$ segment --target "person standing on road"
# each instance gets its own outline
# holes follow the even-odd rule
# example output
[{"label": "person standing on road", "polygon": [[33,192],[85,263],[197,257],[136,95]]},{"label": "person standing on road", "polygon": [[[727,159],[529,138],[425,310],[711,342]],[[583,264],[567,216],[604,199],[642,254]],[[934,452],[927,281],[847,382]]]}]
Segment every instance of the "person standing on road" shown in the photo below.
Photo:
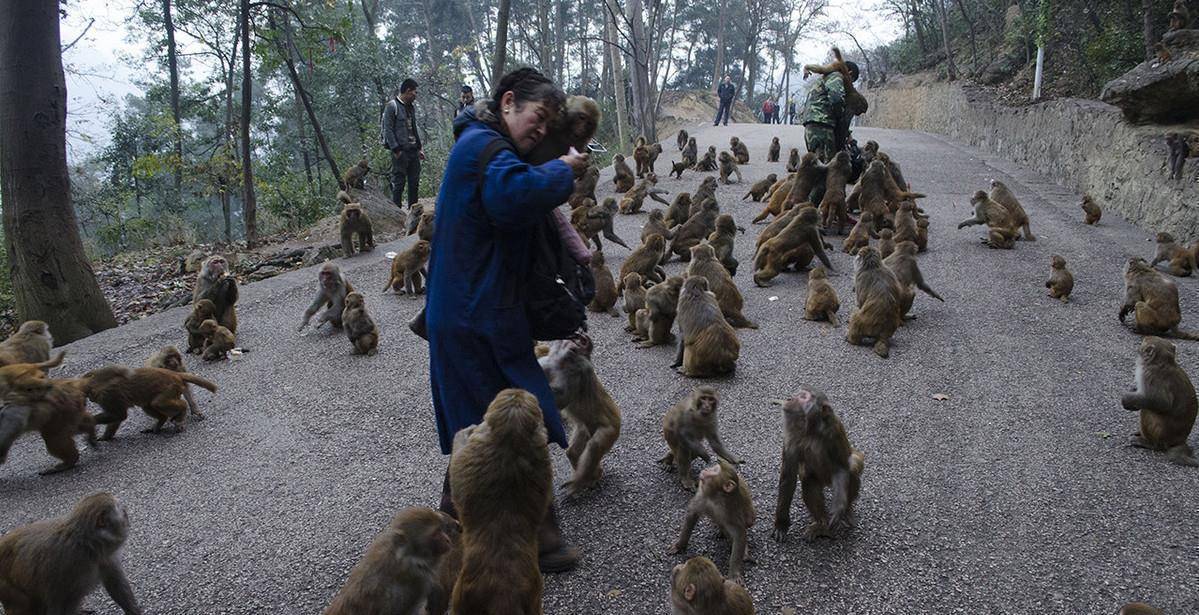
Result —
[{"label": "person standing on road", "polygon": [[416,125],[414,102],[416,98],[418,83],[414,80],[408,77],[402,83],[395,97],[385,106],[381,122],[381,139],[384,145],[392,154],[392,167],[390,177],[393,202],[398,206],[402,206],[401,198],[406,183],[408,192],[407,204],[410,208],[418,199],[420,169],[420,163],[425,157]]},{"label": "person standing on road", "polygon": [[787,116],[788,120],[787,124],[790,125],[794,124],[795,120],[796,112],[796,107],[795,103],[794,98],[790,97],[788,99]]},{"label": "person standing on road", "polygon": [[[844,148],[848,138],[849,123],[853,116],[865,112],[865,100],[859,94],[847,105],[845,84],[841,72],[834,72],[827,75],[820,75],[814,85],[809,89],[801,120],[805,128],[805,140],[807,151],[816,153],[821,162],[828,162],[836,153]],[[846,62],[852,81],[857,81],[859,74],[857,65],[852,62]],[[809,76],[805,70],[804,78]]]},{"label": "person standing on road", "polygon": [[735,88],[732,83],[730,75],[725,75],[722,82],[717,90],[719,105],[713,126],[720,124],[723,117],[723,124],[727,126],[731,112],[731,108],[735,94]]},{"label": "person standing on road", "polygon": [[[521,159],[535,148],[565,101],[565,95],[551,80],[532,68],[521,68],[502,77],[486,107],[468,107],[452,122],[456,141],[450,152],[437,201],[437,222],[434,226],[425,311],[430,360],[431,390],[441,451],[449,455],[456,432],[481,422],[486,407],[502,389],[521,388],[536,396],[542,411],[549,441],[567,448],[567,436],[549,384],[535,356],[525,302],[534,249],[534,229],[573,193],[575,176],[588,168],[589,156],[575,151],[535,167]],[[553,505],[539,533],[540,565],[543,572],[562,572],[576,566],[579,553],[563,542]],[[447,470],[440,508],[455,515]]]},{"label": "person standing on road", "polygon": [[767,97],[764,102],[762,108],[762,121],[768,124],[772,123],[773,119],[774,107],[771,99]]}]

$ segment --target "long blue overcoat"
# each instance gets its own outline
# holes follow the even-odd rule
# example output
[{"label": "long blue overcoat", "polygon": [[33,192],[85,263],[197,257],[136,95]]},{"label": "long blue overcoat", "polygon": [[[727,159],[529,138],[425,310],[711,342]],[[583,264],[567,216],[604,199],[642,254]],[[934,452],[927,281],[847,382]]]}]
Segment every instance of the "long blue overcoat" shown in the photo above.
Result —
[{"label": "long blue overcoat", "polygon": [[488,404],[505,388],[523,388],[538,397],[550,441],[567,447],[567,437],[547,380],[535,357],[525,309],[525,284],[531,265],[533,228],[554,208],[567,200],[574,187],[571,167],[556,159],[536,167],[523,162],[512,148],[499,151],[482,172],[478,164],[484,146],[502,135],[468,110],[455,119],[454,128],[457,140],[449,155],[438,198],[427,289],[426,317],[430,354],[431,389],[442,453],[450,454],[453,437],[460,429],[480,423]]}]

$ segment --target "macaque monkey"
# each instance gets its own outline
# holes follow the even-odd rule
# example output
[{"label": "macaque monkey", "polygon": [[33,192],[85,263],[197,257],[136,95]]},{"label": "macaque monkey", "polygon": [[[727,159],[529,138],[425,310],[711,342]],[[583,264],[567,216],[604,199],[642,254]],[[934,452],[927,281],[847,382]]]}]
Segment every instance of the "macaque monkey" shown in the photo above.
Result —
[{"label": "macaque monkey", "polygon": [[[784,402],[784,443],[780,471],[778,497],[772,539],[783,542],[791,524],[790,511],[797,480],[801,485],[802,498],[812,520],[803,534],[808,541],[821,537],[831,537],[830,529],[842,525],[851,526],[851,511],[860,491],[860,479],[864,466],[864,455],[851,447],[845,430],[824,393],[813,389],[801,389],[798,394]],[[826,510],[824,487],[831,487],[832,501],[831,520]]]},{"label": "macaque monkey", "polygon": [[1023,226],[1023,239],[1029,241],[1036,241],[1030,230],[1028,216],[1019,201],[1003,182],[996,180],[992,180],[991,185],[992,189],[989,195],[991,199],[1006,208],[1010,214],[1013,226]]},{"label": "macaque monkey", "polygon": [[681,179],[683,171],[687,169],[686,161],[679,162],[673,162],[671,172],[667,175],[673,176],[677,179]]},{"label": "macaque monkey", "polygon": [[336,199],[339,205],[343,205],[348,204],[354,202],[351,196],[344,190],[339,190],[336,196]]},{"label": "macaque monkey", "polygon": [[364,296],[358,292],[350,292],[345,296],[342,320],[345,332],[354,349],[353,354],[364,354],[372,356],[376,354],[379,336],[378,328],[366,310]]},{"label": "macaque monkey", "polygon": [[684,279],[679,276],[672,276],[648,289],[645,295],[645,307],[637,310],[635,314],[636,330],[635,340],[642,341],[639,348],[644,348],[673,343],[675,338],[671,331],[677,312],[678,299]]},{"label": "macaque monkey", "polygon": [[916,259],[917,247],[915,243],[910,241],[903,241],[896,244],[894,253],[882,262],[893,273],[903,289],[900,299],[901,314],[907,315],[914,301],[915,294],[912,288],[918,288],[926,294],[942,302],[945,300],[932,289],[924,280]]},{"label": "macaque monkey", "polygon": [[698,160],[695,166],[695,170],[699,172],[712,172],[717,170],[717,154],[715,146],[709,146],[708,150],[702,158]]},{"label": "macaque monkey", "polygon": [[743,583],[742,567],[747,555],[748,545],[747,541],[748,529],[754,524],[756,515],[747,484],[737,472],[734,465],[722,459],[718,459],[716,464],[701,471],[699,475],[699,487],[689,503],[680,536],[669,552],[676,555],[685,552],[694,528],[700,517],[709,517],[732,543],[729,567],[729,579],[739,584]]},{"label": "macaque monkey", "polygon": [[626,286],[626,277],[631,273],[640,273],[641,283],[658,283],[666,277],[660,264],[666,249],[665,240],[659,235],[652,235],[646,238],[645,242],[631,253],[621,265],[617,290],[622,292]]},{"label": "macaque monkey", "polygon": [[857,252],[855,267],[854,288],[858,307],[851,313],[846,338],[851,345],[862,345],[868,339],[874,339],[874,353],[883,358],[888,358],[891,337],[902,322],[901,299],[907,292],[891,270],[883,265],[881,257],[876,248],[867,245]]},{"label": "macaque monkey", "polygon": [[1051,298],[1059,299],[1064,303],[1068,302],[1069,295],[1072,291],[1074,284],[1074,280],[1072,274],[1066,267],[1066,262],[1064,258],[1059,255],[1053,255],[1051,261],[1051,271],[1049,279],[1045,282],[1045,286],[1049,289],[1048,294]]},{"label": "macaque monkey", "polygon": [[691,207],[689,213],[680,222],[685,220],[696,213],[701,208],[703,203],[709,199],[715,200],[715,193],[718,186],[717,179],[709,176],[704,178],[699,186],[691,197]]},{"label": "macaque monkey", "polygon": [[709,291],[707,279],[702,277],[686,278],[680,294],[676,317],[679,326],[678,349],[672,368],[682,368],[682,373],[689,377],[708,377],[729,374],[735,370],[736,362],[739,357],[740,342],[733,327],[725,320],[715,295]]},{"label": "macaque monkey", "polygon": [[975,215],[958,224],[959,229],[969,226],[986,224],[989,228],[988,237],[983,239],[983,243],[994,249],[1012,249],[1018,232],[1009,210],[989,197],[986,192],[980,190],[976,192],[970,201],[975,208]]},{"label": "macaque monkey", "polygon": [[706,242],[702,242],[691,248],[691,256],[686,277],[702,277],[707,280],[709,289],[715,296],[725,320],[734,327],[755,329],[759,326],[745,317],[742,313],[744,301],[735,283],[726,268],[717,260],[712,246]]},{"label": "macaque monkey", "polygon": [[1177,287],[1173,282],[1155,270],[1141,258],[1130,258],[1125,269],[1126,296],[1118,315],[1120,322],[1124,323],[1129,312],[1134,314],[1133,331],[1143,335],[1165,335],[1188,340],[1199,340],[1195,334],[1178,328],[1182,318]]},{"label": "macaque monkey", "polygon": [[[46,476],[76,467],[80,456],[74,439],[77,434],[85,435],[89,444],[94,447],[96,442],[95,421],[85,408],[86,398],[71,379],[47,379],[43,370],[60,363],[63,356],[61,352],[55,360],[34,364],[16,364],[0,368],[0,379],[3,383],[5,403],[0,409],[0,465],[6,461],[10,447],[24,433],[39,432],[47,451],[59,460],[59,464],[38,473]],[[0,578],[0,599],[3,598],[4,579]]]},{"label": "macaque monkey", "polygon": [[644,136],[640,136],[636,139],[633,151],[633,157],[635,165],[635,174],[637,178],[643,178],[645,172],[649,155],[647,141]]},{"label": "macaque monkey", "polygon": [[738,229],[732,216],[727,214],[721,214],[716,218],[715,228],[706,240],[715,253],[715,257],[728,272],[730,276],[735,276],[740,262],[733,255],[735,244],[735,237]]},{"label": "macaque monkey", "polygon": [[791,148],[788,161],[786,165],[786,171],[789,173],[793,173],[798,170],[800,163],[800,156],[798,148]]},{"label": "macaque monkey", "polygon": [[205,339],[202,355],[202,359],[206,361],[222,360],[227,359],[227,353],[236,346],[236,336],[226,328],[218,324],[216,320],[209,319],[202,322],[199,328],[199,332]]},{"label": "macaque monkey", "polygon": [[[166,346],[152,355],[144,362],[143,367],[165,369],[179,373],[187,372],[182,355],[175,346]],[[205,415],[200,411],[189,386],[184,388],[183,396],[188,405],[191,416],[197,420],[205,420]]]},{"label": "macaque monkey", "polygon": [[691,464],[696,457],[701,458],[706,465],[712,460],[704,445],[706,441],[716,455],[733,464],[743,463],[727,450],[719,438],[717,416],[719,397],[716,390],[709,386],[699,386],[668,410],[663,419],[663,435],[669,450],[659,463],[675,466],[683,487],[691,491],[696,490],[697,484],[691,473]]},{"label": "macaque monkey", "polygon": [[388,282],[383,291],[394,289],[397,294],[407,294],[410,299],[415,299],[420,294],[424,293],[424,280],[427,273],[426,267],[431,249],[430,241],[418,240],[407,249],[396,256],[392,261],[390,274]]},{"label": "macaque monkey", "polygon": [[726,580],[712,561],[702,556],[696,556],[674,567],[671,574],[671,615],[754,615],[752,600],[746,590],[740,585],[732,580]]},{"label": "macaque monkey", "polygon": [[[666,211],[663,222],[667,226],[673,229],[686,221],[690,218],[690,212],[692,204],[692,198],[690,192],[679,192]],[[673,231],[670,238],[663,234],[664,238],[669,239],[673,238]],[[644,241],[647,235],[643,234],[642,241]]]},{"label": "macaque monkey", "polygon": [[1171,61],[1172,55],[1162,42],[1155,43],[1153,48],[1156,55],[1157,65],[1163,64]]},{"label": "macaque monkey", "polygon": [[1186,29],[1190,27],[1191,18],[1189,10],[1186,5],[1185,0],[1174,0],[1173,9],[1169,16],[1168,30],[1171,31]]},{"label": "macaque monkey", "polygon": [[643,285],[643,278],[638,272],[630,272],[622,277],[622,284],[623,308],[628,318],[628,323],[624,330],[633,333],[636,329],[636,312],[645,307],[646,290]]},{"label": "macaque monkey", "polygon": [[727,152],[721,152],[719,157],[720,167],[719,174],[721,183],[726,184],[731,184],[729,177],[734,174],[736,175],[738,184],[742,182],[743,178],[738,166],[733,157]]},{"label": "macaque monkey", "polygon": [[1090,194],[1084,195],[1080,208],[1084,211],[1085,217],[1084,222],[1089,225],[1096,225],[1100,220],[1102,215],[1102,211],[1100,207],[1093,199]]},{"label": "macaque monkey", "polygon": [[691,248],[698,244],[709,236],[716,228],[716,221],[719,215],[719,207],[714,199],[708,198],[697,205],[693,200],[692,214],[685,222],[674,231],[674,237],[670,245],[670,251],[664,254],[663,264],[670,259],[670,255],[677,255],[686,263],[691,257]]},{"label": "macaque monkey", "polygon": [[894,222],[893,239],[896,244],[906,241],[917,242],[918,236],[918,225],[916,217],[917,208],[913,201],[905,201],[900,203],[898,208],[894,214]]},{"label": "macaque monkey", "polygon": [[354,292],[354,287],[342,276],[339,266],[327,261],[321,268],[318,274],[318,291],[313,302],[305,312],[297,331],[302,331],[309,323],[312,317],[323,305],[328,308],[318,319],[315,327],[318,328],[327,321],[335,328],[341,328],[345,297],[349,292]]},{"label": "macaque monkey", "polygon": [[688,132],[684,129],[680,129],[677,136],[677,146],[680,151],[684,150],[686,146],[689,141],[689,136]]},{"label": "macaque monkey", "polygon": [[632,214],[640,212],[645,199],[649,197],[665,205],[670,205],[660,195],[666,193],[666,191],[655,187],[657,179],[653,173],[649,173],[645,178],[626,193],[619,206],[620,214]]},{"label": "macaque monkey", "polygon": [[0,366],[24,363],[39,363],[49,360],[53,341],[47,324],[40,320],[30,320],[21,324],[17,331],[0,344]]},{"label": "macaque monkey", "polygon": [[409,206],[409,210],[405,216],[404,220],[405,236],[410,236],[415,234],[424,210],[424,203],[417,202]]},{"label": "macaque monkey", "polygon": [[805,305],[804,319],[815,321],[826,320],[834,327],[838,326],[838,320],[836,315],[839,310],[840,304],[835,290],[828,281],[827,271],[822,266],[818,265],[809,271],[808,276],[807,294]]},{"label": "macaque monkey", "polygon": [[736,136],[730,138],[730,149],[738,165],[743,165],[749,163],[750,158],[747,146]]},{"label": "macaque monkey", "polygon": [[89,495],[80,500],[68,515],[17,527],[0,537],[0,603],[9,615],[73,615],[80,612],[85,600],[100,584],[125,615],[141,615],[141,610],[121,564],[120,551],[128,536],[129,520],[124,506],[110,494],[101,492]]},{"label": "macaque monkey", "polygon": [[697,144],[694,137],[690,137],[687,142],[686,146],[682,150],[681,161],[689,169],[694,169],[696,165],[698,156],[697,153]]},{"label": "macaque monkey", "polygon": [[202,354],[206,339],[200,328],[203,322],[212,319],[216,319],[216,308],[212,301],[205,299],[200,299],[193,304],[191,314],[185,319],[184,326],[188,333],[188,344],[187,353],[192,354]]},{"label": "macaque monkey", "polygon": [[436,583],[439,563],[452,548],[460,532],[459,523],[446,513],[420,507],[411,507],[400,511],[374,540],[323,615],[422,615],[427,598]]},{"label": "macaque monkey", "polygon": [[[641,234],[641,240],[643,244],[650,235],[659,235],[668,240],[672,239],[674,235],[673,231],[667,227],[665,220],[665,215],[662,209],[656,208],[649,212],[649,218],[643,226]],[[687,195],[687,193],[681,193],[681,195]],[[676,203],[680,200],[676,197]]]},{"label": "macaque monkey", "polygon": [[921,218],[916,221],[917,227],[916,242],[918,249],[918,251],[922,253],[928,250],[928,230],[930,224],[928,218]]},{"label": "macaque monkey", "polygon": [[229,272],[227,259],[220,255],[213,255],[204,262],[197,277],[193,293],[193,303],[203,299],[207,299],[213,302],[216,312],[215,318],[221,326],[228,328],[233,333],[237,333],[237,320],[235,306],[238,299],[238,288],[236,280]]},{"label": "macaque monkey", "polygon": [[617,293],[615,281],[610,269],[606,266],[603,252],[597,250],[592,253],[589,265],[595,285],[595,294],[592,301],[587,306],[590,311],[609,314],[613,316],[620,316],[615,309],[615,305],[621,296]]},{"label": "macaque monkey", "polygon": [[544,137],[525,158],[530,164],[539,165],[567,154],[572,147],[577,151],[589,157],[589,144],[601,119],[601,114],[598,104],[592,99],[586,96],[572,95],[566,99],[562,112],[555,115],[553,122],[547,129]]},{"label": "macaque monkey", "polygon": [[600,172],[597,166],[589,166],[580,178],[575,181],[575,189],[568,201],[568,205],[573,209],[578,207],[584,199],[590,199],[594,205],[595,199],[595,192],[599,177]]},{"label": "macaque monkey", "polygon": [[884,260],[894,252],[896,243],[894,239],[894,232],[890,229],[883,229],[877,233],[879,240],[878,247],[881,256]]},{"label": "macaque monkey", "polygon": [[362,158],[357,164],[350,167],[343,173],[342,180],[343,187],[346,189],[352,188],[363,189],[365,185],[364,182],[365,177],[370,170],[369,163],[366,158]]},{"label": "macaque monkey", "polygon": [[848,220],[845,188],[852,170],[852,164],[848,153],[842,151],[837,153],[826,167],[826,182],[824,195],[819,205],[818,209],[822,216],[822,226],[830,232],[835,223],[838,236],[844,232],[844,227]]},{"label": "macaque monkey", "polygon": [[755,202],[760,202],[770,187],[774,185],[777,180],[777,174],[771,173],[751,186],[749,190],[742,199],[743,200],[750,198]]},{"label": "macaque monkey", "polygon": [[356,252],[353,237],[356,232],[358,236],[359,252],[367,252],[373,250],[374,245],[372,226],[369,216],[359,203],[348,203],[343,206],[340,216],[339,227],[340,238],[344,256],[349,257],[354,256]]},{"label": "macaque monkey", "polygon": [[[196,249],[187,254],[184,258],[181,274],[186,273],[197,273],[200,269],[205,257],[204,251]],[[339,192],[339,198],[344,192]]]},{"label": "macaque monkey", "polygon": [[647,147],[647,155],[644,170],[646,174],[654,174],[656,161],[662,151],[662,147],[660,143],[656,143]]},{"label": "macaque monkey", "polygon": [[613,165],[615,173],[613,180],[615,191],[621,193],[626,192],[633,187],[635,180],[632,170],[625,161],[625,157],[621,154],[616,154],[613,159]]},{"label": "macaque monkey", "polygon": [[1159,232],[1156,236],[1157,246],[1155,256],[1150,263],[1150,267],[1156,267],[1159,263],[1168,261],[1169,265],[1168,272],[1175,276],[1189,277],[1196,266],[1194,252],[1176,242],[1173,236],[1166,232]]},{"label": "macaque monkey", "polygon": [[760,246],[755,257],[753,280],[755,284],[761,287],[767,287],[771,285],[770,281],[791,265],[801,268],[807,267],[814,257],[818,257],[828,270],[834,270],[824,248],[824,244],[818,228],[819,215],[815,208],[803,207],[794,219],[789,222],[785,228]]},{"label": "macaque monkey", "polygon": [[1164,612],[1143,602],[1134,602],[1123,605],[1116,615],[1165,615]]},{"label": "macaque monkey", "polygon": [[420,214],[417,218],[417,224],[415,229],[415,233],[418,239],[431,242],[433,238],[435,221],[435,211],[431,210],[422,210]]},{"label": "macaque monkey", "polygon": [[140,406],[145,413],[156,420],[156,425],[142,433],[158,433],[168,420],[173,421],[178,432],[183,430],[189,408],[183,396],[188,384],[194,384],[215,393],[217,386],[208,380],[187,372],[177,372],[156,368],[130,368],[118,365],[111,365],[87,372],[79,379],[82,390],[87,398],[101,407],[102,412],[94,417],[96,423],[106,425],[105,432],[99,440],[111,440],[127,416],[128,409],[133,406]]},{"label": "macaque monkey", "polygon": [[51,382],[47,377],[46,372],[51,368],[60,366],[65,356],[65,351],[60,351],[53,359],[37,363],[19,363],[0,367],[0,398],[11,399],[15,396],[23,399],[38,398],[51,388]]},{"label": "macaque monkey", "polygon": [[781,145],[777,136],[772,138],[771,144],[769,147],[767,161],[770,162],[778,162],[779,160]]},{"label": "macaque monkey", "polygon": [[1177,363],[1174,345],[1160,338],[1149,336],[1142,339],[1136,369],[1136,388],[1134,392],[1124,394],[1121,402],[1124,409],[1131,411],[1140,411],[1140,430],[1132,438],[1131,444],[1137,447],[1166,452],[1170,460],[1179,465],[1199,466],[1187,441],[1195,421],[1199,404],[1191,381],[1185,372]]},{"label": "macaque monkey", "polygon": [[1169,173],[1169,178],[1173,180],[1179,180],[1182,178],[1185,161],[1191,154],[1191,149],[1187,139],[1181,134],[1176,132],[1166,133],[1166,142],[1168,149],[1168,156],[1167,165]]}]

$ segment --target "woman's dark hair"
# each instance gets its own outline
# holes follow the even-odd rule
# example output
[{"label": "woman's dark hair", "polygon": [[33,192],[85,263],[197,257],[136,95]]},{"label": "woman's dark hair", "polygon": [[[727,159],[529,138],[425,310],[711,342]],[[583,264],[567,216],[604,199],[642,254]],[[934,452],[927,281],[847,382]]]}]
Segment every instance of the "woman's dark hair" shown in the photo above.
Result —
[{"label": "woman's dark hair", "polygon": [[505,74],[500,80],[493,93],[491,104],[494,111],[498,112],[503,95],[509,91],[513,92],[516,104],[520,106],[530,102],[536,103],[540,102],[553,109],[557,109],[564,105],[566,96],[550,79],[532,67],[524,67]]}]

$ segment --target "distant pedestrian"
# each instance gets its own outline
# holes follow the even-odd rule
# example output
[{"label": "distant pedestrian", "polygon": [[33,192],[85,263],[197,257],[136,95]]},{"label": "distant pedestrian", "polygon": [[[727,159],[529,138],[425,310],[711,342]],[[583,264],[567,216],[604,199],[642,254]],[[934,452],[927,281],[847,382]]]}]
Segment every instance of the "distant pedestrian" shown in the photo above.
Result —
[{"label": "distant pedestrian", "polygon": [[425,157],[416,125],[414,102],[416,98],[418,85],[414,79],[407,78],[402,83],[396,95],[386,106],[382,116],[381,139],[386,148],[392,152],[392,168],[390,176],[393,202],[398,206],[402,206],[401,198],[406,184],[408,191],[407,204],[411,207],[418,199],[420,169],[420,163]]},{"label": "distant pedestrian", "polygon": [[763,122],[769,124],[773,122],[774,107],[771,99],[767,97],[764,102],[762,108],[762,114]]},{"label": "distant pedestrian", "polygon": [[796,105],[794,99],[789,97],[788,100],[788,108],[787,112],[788,120],[787,124],[789,125],[794,124],[796,113]]},{"label": "distant pedestrian", "polygon": [[718,88],[717,93],[719,101],[719,105],[713,126],[715,126],[721,123],[723,117],[723,124],[727,126],[731,112],[731,108],[735,94],[735,88],[732,84],[730,75],[725,75],[721,84]]}]

